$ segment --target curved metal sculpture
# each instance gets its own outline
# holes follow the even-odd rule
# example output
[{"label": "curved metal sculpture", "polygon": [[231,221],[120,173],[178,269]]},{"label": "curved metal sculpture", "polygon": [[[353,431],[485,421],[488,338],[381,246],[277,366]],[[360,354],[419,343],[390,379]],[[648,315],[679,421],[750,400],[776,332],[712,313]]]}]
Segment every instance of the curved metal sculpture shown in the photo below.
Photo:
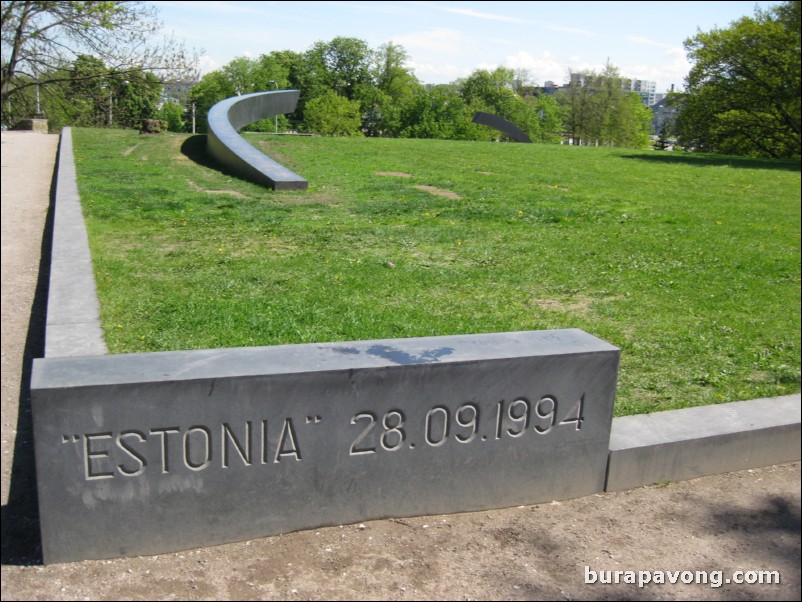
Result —
[{"label": "curved metal sculpture", "polygon": [[473,123],[484,125],[494,128],[518,142],[527,143],[531,143],[531,140],[525,132],[510,122],[497,115],[483,112],[477,112],[473,118]]},{"label": "curved metal sculpture", "polygon": [[214,105],[208,113],[207,149],[212,157],[239,175],[276,190],[303,190],[308,188],[308,181],[265,155],[246,141],[239,135],[238,130],[246,125],[265,118],[294,111],[300,94],[300,90],[283,90],[279,91],[260,92],[226,99]]}]

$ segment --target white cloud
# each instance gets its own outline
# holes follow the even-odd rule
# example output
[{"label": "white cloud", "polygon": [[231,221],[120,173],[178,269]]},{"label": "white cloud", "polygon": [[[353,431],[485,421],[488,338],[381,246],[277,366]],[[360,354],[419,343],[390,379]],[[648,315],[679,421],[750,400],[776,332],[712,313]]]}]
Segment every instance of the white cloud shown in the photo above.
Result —
[{"label": "white cloud", "polygon": [[655,41],[648,38],[643,37],[639,36],[628,35],[624,37],[627,40],[638,44],[657,47],[662,48],[670,49],[674,48],[672,45]]},{"label": "white cloud", "polygon": [[204,75],[208,73],[216,70],[221,67],[220,61],[206,55],[204,55],[200,57],[199,56],[198,67],[202,75]]},{"label": "white cloud", "polygon": [[451,8],[442,8],[447,11],[447,12],[489,20],[513,23],[522,23],[524,20],[517,18],[475,11],[471,9]]},{"label": "white cloud", "polygon": [[444,28],[440,28],[422,32],[417,32],[393,37],[393,42],[399,44],[407,49],[418,50],[424,50],[448,54],[458,54],[462,49],[462,42],[467,38],[460,32],[452,29]]},{"label": "white cloud", "polygon": [[529,71],[531,78],[541,85],[547,81],[553,81],[559,85],[566,79],[567,67],[558,57],[547,51],[534,54],[521,50],[516,53],[506,57],[506,66],[515,69],[525,69]]},{"label": "white cloud", "polygon": [[408,61],[407,66],[411,68],[419,79],[425,83],[440,84],[449,83],[457,79],[470,75],[472,69],[462,66],[450,64],[439,64],[421,63],[414,61]]},{"label": "white cloud", "polygon": [[493,21],[526,25],[533,25],[545,29],[558,32],[586,36],[594,36],[593,32],[573,27],[532,19],[526,19],[476,11],[472,9],[464,8],[434,7],[440,10],[455,14]]},{"label": "white cloud", "polygon": [[622,74],[633,77],[657,82],[657,92],[661,93],[667,91],[673,83],[677,92],[682,89],[684,80],[691,67],[682,48],[672,48],[662,54],[666,58],[657,65],[650,65],[634,63],[620,66]]},{"label": "white cloud", "polygon": [[530,23],[541,27],[545,29],[562,33],[566,33],[588,37],[595,37],[595,33],[587,30],[550,23],[532,20]]}]

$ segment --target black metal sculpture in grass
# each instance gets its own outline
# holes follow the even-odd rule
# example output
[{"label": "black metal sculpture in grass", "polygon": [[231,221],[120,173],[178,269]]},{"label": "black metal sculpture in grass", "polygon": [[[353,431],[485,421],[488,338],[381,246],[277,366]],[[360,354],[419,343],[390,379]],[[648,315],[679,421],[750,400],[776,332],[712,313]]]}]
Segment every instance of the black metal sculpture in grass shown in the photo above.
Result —
[{"label": "black metal sculpture in grass", "polygon": [[493,128],[501,132],[517,142],[526,143],[531,143],[531,140],[526,133],[512,123],[497,115],[484,112],[477,112],[473,118],[473,122],[481,125],[485,125]]}]

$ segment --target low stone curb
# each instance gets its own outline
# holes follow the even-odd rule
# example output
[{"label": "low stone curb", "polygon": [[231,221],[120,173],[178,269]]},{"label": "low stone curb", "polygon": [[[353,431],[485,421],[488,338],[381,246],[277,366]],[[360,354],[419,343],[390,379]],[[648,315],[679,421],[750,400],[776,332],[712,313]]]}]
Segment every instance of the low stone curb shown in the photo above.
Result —
[{"label": "low stone curb", "polygon": [[45,357],[104,355],[107,351],[100,323],[99,307],[88,239],[82,212],[76,177],[71,128],[64,128],[59,145],[54,200],[54,223],[45,338]]},{"label": "low stone curb", "polygon": [[615,418],[612,425],[606,491],[618,491],[661,482],[684,480],[705,476],[796,461],[800,459],[800,418],[802,407],[801,395],[760,399]]}]

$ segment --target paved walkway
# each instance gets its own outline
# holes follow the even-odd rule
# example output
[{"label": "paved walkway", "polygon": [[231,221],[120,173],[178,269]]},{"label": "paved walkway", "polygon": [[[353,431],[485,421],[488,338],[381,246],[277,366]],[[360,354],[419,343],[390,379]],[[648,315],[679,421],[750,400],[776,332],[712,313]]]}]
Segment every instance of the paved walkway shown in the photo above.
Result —
[{"label": "paved walkway", "polygon": [[[47,212],[58,137],[28,133],[2,132],[2,599],[235,599],[688,599],[718,600],[737,599],[800,600],[800,462],[545,505],[446,516],[369,522],[365,525],[322,529],[162,556],[41,566],[28,389],[32,357],[42,357],[46,262],[40,269]],[[671,585],[655,586],[584,584],[585,566],[594,571],[611,570],[722,571],[725,579],[738,570],[777,570],[782,575],[782,585]]]},{"label": "paved walkway", "polygon": [[[28,372],[30,362],[35,355],[41,356],[41,349],[36,349],[36,339],[42,340],[41,324],[44,306],[36,307],[37,316],[31,315],[38,279],[42,244],[59,137],[55,135],[35,134],[31,132],[2,132],[1,148],[2,242],[2,499],[5,505],[9,491],[12,451],[15,443],[21,375]],[[30,343],[28,337],[29,323],[35,324]]]}]

